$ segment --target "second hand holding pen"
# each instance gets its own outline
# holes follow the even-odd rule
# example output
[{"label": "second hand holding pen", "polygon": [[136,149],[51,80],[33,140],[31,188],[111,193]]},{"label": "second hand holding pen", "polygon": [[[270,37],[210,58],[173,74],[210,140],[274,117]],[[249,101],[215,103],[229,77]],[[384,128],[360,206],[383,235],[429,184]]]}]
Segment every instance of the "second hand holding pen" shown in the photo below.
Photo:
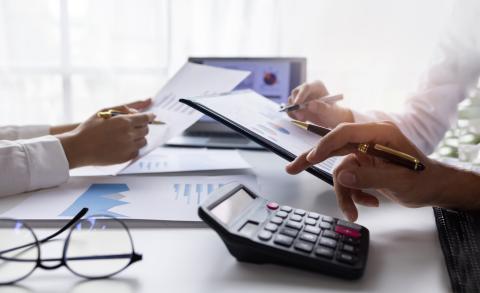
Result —
[{"label": "second hand holding pen", "polygon": [[281,112],[290,112],[306,108],[310,102],[316,101],[320,101],[326,103],[332,104],[343,99],[343,95],[342,94],[339,94],[335,95],[329,95],[312,99],[309,100],[303,103],[284,106],[278,111]]},{"label": "second hand holding pen", "polygon": [[[407,168],[416,171],[421,171],[425,170],[425,165],[421,163],[418,159],[412,156],[394,149],[379,144],[367,143],[361,143],[353,144],[352,142],[352,146],[360,152],[384,159],[390,162]],[[321,136],[325,136],[331,131],[330,129],[313,124],[300,121],[296,120],[292,120],[291,122],[302,128],[306,130],[317,134]]]},{"label": "second hand holding pen", "polygon": [[[112,109],[110,109],[110,110],[98,112],[97,115],[99,117],[104,119],[108,119],[115,116],[120,115],[127,115],[132,113],[127,113]],[[162,125],[166,123],[164,122],[156,120],[155,120],[151,122],[148,124],[158,125]]]}]

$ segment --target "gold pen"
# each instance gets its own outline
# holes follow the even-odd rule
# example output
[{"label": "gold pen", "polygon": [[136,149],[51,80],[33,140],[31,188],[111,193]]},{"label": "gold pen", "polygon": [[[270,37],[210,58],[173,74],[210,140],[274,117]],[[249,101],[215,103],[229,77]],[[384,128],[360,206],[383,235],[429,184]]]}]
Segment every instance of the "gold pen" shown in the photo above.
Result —
[{"label": "gold pen", "polygon": [[[110,110],[102,111],[98,112],[97,115],[99,118],[108,119],[115,116],[120,115],[127,115],[131,113],[127,113],[112,109],[108,109]],[[156,120],[155,120],[151,122],[150,123],[150,124],[157,125],[162,125],[166,123],[164,122]]]},{"label": "gold pen", "polygon": [[[418,159],[412,156],[402,152],[379,144],[367,143],[360,143],[356,144],[352,144],[357,150],[363,153],[367,154],[384,159],[390,162],[407,168],[416,171],[421,171],[425,170],[425,165],[421,163]],[[300,121],[296,120],[292,120],[292,124],[293,123],[300,127],[309,131],[317,134],[321,136],[325,136],[331,131],[330,129],[313,124]]]}]

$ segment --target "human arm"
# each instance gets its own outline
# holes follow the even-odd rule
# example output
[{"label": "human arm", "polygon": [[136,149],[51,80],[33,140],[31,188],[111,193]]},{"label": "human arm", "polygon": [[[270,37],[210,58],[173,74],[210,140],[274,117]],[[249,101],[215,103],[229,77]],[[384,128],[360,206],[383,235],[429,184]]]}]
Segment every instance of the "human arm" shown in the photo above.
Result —
[{"label": "human arm", "polygon": [[[88,165],[104,165],[124,162],[137,156],[139,149],[145,145],[145,136],[148,132],[148,123],[154,119],[154,115],[150,113],[136,113],[139,109],[148,108],[151,103],[150,99],[138,104],[134,104],[135,108],[121,106],[113,108],[131,112],[131,115],[123,115],[104,120],[94,115],[73,130],[53,136],[48,134],[48,127],[41,126],[42,132],[38,131],[34,133],[42,133],[46,136],[36,138],[13,140],[7,140],[8,136],[0,137],[0,149],[0,196],[19,193],[58,185],[68,180],[68,169]],[[12,127],[0,127],[0,134],[12,133]]]},{"label": "human arm", "polygon": [[[415,93],[411,94],[404,104],[404,111],[397,113],[390,113],[379,111],[361,112],[316,101],[311,102],[305,110],[292,113],[292,118],[304,121],[308,120],[320,125],[332,128],[343,122],[356,122],[393,121],[409,139],[426,154],[431,153],[455,120],[458,104],[466,97],[469,87],[475,85],[480,73],[480,32],[477,25],[480,8],[478,1],[467,0],[458,2],[450,17],[430,63],[429,68],[423,76]],[[328,94],[327,88],[320,82],[313,82],[301,86],[292,92],[291,103],[297,103]],[[364,86],[375,87],[374,84]],[[384,99],[390,99],[387,95]]]},{"label": "human arm", "polygon": [[[435,206],[468,210],[475,209],[480,209],[480,197],[478,193],[480,186],[480,175],[444,165],[427,157],[412,143],[405,136],[396,125],[390,122],[379,122],[359,124],[347,123],[340,125],[327,135],[311,150],[301,155],[293,162],[287,166],[287,173],[296,174],[334,155],[347,155],[335,170],[333,176],[338,205],[349,220],[353,221],[357,219],[358,213],[355,203],[373,207],[379,205],[378,199],[366,190],[371,188],[393,201],[408,207]],[[378,143],[396,149],[414,156],[420,160],[426,167],[424,171],[413,171],[370,156],[359,152],[351,147],[351,143],[361,143],[363,142]]]}]

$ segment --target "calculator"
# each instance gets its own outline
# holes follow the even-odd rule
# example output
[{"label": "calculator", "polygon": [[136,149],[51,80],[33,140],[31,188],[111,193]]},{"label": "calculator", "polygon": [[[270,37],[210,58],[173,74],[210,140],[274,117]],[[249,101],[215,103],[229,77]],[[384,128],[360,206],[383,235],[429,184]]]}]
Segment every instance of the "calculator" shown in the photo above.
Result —
[{"label": "calculator", "polygon": [[367,228],[354,223],[313,212],[278,204],[261,197],[242,184],[231,183],[223,186],[215,191],[204,201],[199,205],[198,213],[201,219],[217,232],[226,245],[229,252],[239,261],[261,264],[266,263],[279,264],[322,273],[345,279],[359,279],[363,274],[367,260],[369,244],[369,232]]}]

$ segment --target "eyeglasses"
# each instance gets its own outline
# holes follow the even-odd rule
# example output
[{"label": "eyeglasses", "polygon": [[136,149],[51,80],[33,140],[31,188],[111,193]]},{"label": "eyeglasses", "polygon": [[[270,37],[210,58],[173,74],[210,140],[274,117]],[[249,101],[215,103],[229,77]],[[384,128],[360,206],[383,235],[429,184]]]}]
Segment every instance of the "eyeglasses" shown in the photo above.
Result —
[{"label": "eyeglasses", "polygon": [[[125,223],[114,217],[99,215],[81,218],[88,213],[88,208],[84,208],[62,228],[56,232],[40,240],[29,226],[22,221],[10,219],[0,219],[0,285],[12,284],[26,278],[38,267],[47,270],[52,270],[64,266],[76,275],[89,279],[98,279],[110,277],[122,271],[132,264],[142,259],[142,255],[135,252],[131,235]],[[47,242],[70,228],[68,234],[64,242],[62,256],[61,258],[41,258],[40,245]]]}]

